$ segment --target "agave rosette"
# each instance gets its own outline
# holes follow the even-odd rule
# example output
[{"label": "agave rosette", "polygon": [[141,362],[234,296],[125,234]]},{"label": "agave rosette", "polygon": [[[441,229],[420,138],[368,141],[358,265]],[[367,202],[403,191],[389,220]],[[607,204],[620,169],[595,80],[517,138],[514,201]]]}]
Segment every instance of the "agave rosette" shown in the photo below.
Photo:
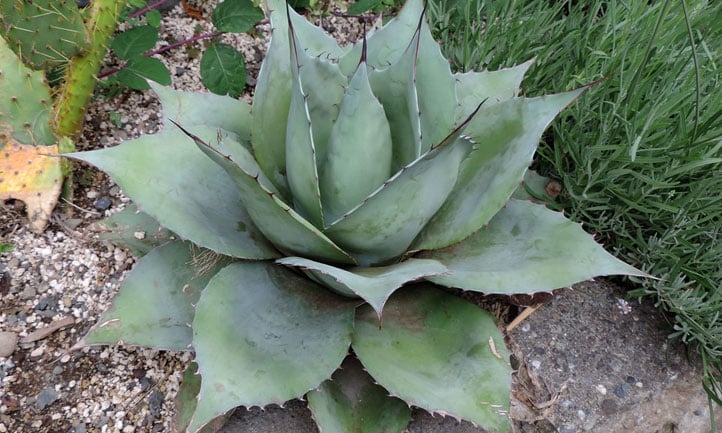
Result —
[{"label": "agave rosette", "polygon": [[[138,230],[156,245],[135,250],[143,256],[122,285],[112,307],[79,345],[124,343],[173,350],[194,350],[201,381],[189,374],[188,387],[198,387],[180,412],[179,427],[194,432],[238,406],[266,406],[306,395],[317,423],[323,432],[372,431],[403,431],[409,419],[409,405],[471,421],[493,431],[507,431],[511,369],[503,338],[490,314],[444,290],[449,287],[488,293],[512,294],[548,291],[599,275],[642,273],[607,254],[576,224],[538,204],[510,198],[524,176],[543,130],[554,117],[586,89],[535,98],[518,97],[519,85],[530,62],[502,71],[453,74],[423,19],[423,1],[410,0],[396,18],[352,47],[340,48],[336,41],[276,0],[268,0],[273,36],[258,79],[253,105],[218,95],[189,93],[153,86],[163,104],[164,131],[109,148],[73,155],[108,172],[144,213],[123,212],[108,223],[136,244]],[[337,370],[351,350],[355,355]],[[160,225],[173,233],[156,234]]]}]

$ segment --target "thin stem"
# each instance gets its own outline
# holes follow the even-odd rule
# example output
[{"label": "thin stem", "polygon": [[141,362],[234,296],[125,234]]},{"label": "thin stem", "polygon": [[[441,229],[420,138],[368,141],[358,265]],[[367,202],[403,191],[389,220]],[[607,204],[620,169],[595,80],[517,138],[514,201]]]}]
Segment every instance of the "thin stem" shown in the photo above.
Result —
[{"label": "thin stem", "polygon": [[160,6],[168,0],[159,0],[147,6],[146,7],[138,10],[130,14],[129,15],[130,18],[135,18],[144,14]]}]

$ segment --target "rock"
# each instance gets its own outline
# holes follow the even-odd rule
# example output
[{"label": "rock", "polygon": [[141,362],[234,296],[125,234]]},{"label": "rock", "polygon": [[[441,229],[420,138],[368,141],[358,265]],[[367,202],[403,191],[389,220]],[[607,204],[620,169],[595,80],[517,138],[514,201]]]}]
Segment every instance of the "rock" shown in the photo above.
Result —
[{"label": "rock", "polygon": [[41,410],[49,406],[59,399],[57,392],[51,387],[47,387],[40,392],[36,397],[35,404],[37,408]]},{"label": "rock", "polygon": [[8,357],[14,352],[17,347],[18,337],[14,332],[2,331],[4,332],[0,332],[0,357]]},{"label": "rock", "polygon": [[614,400],[610,399],[606,399],[602,401],[600,406],[602,411],[605,415],[611,415],[617,412],[618,409],[617,404]]},{"label": "rock", "polygon": [[103,211],[109,209],[112,203],[110,199],[107,197],[103,196],[99,198],[94,202],[94,208],[99,211]]},{"label": "rock", "polygon": [[[525,369],[534,380],[548,388],[540,390],[534,401],[547,401],[559,393],[575,404],[567,405],[558,402],[538,414],[558,428],[562,427],[576,431],[613,432],[663,432],[666,425],[675,425],[678,432],[709,432],[709,412],[700,417],[693,412],[707,406],[707,397],[702,388],[702,371],[700,361],[689,356],[681,342],[669,340],[664,326],[665,322],[650,300],[635,304],[632,313],[624,314],[617,309],[618,299],[625,297],[624,289],[602,280],[581,283],[568,290],[557,292],[553,300],[541,307],[524,321],[529,327],[525,333],[518,326],[510,333],[513,343],[512,351],[526,364]],[[582,420],[577,408],[594,407]],[[722,420],[722,411],[719,407],[715,409],[718,425]],[[532,367],[532,361],[538,361],[537,369]],[[608,392],[600,392],[603,386]]]},{"label": "rock", "polygon": [[87,433],[87,429],[85,423],[80,423],[76,425],[73,430],[73,433]]},{"label": "rock", "polygon": [[149,412],[156,418],[160,418],[164,397],[162,393],[156,390],[151,393],[149,397]]}]

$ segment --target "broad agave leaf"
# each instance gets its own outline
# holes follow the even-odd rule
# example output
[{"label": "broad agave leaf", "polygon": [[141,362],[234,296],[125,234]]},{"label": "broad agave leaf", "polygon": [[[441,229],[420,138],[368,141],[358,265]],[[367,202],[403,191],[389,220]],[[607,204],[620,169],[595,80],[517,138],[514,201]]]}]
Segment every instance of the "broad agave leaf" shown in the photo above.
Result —
[{"label": "broad agave leaf", "polygon": [[400,433],[404,431],[410,419],[411,411],[409,407],[403,400],[389,396],[387,391],[382,387],[374,383],[372,377],[364,371],[360,363],[355,358],[348,358],[334,374],[331,379],[324,382],[319,388],[308,393],[307,397],[314,419],[323,433],[346,433],[350,432],[367,433]]},{"label": "broad agave leaf", "polygon": [[367,307],[360,308],[357,313],[353,345],[355,352],[366,369],[378,383],[395,395],[411,404],[421,407],[432,413],[438,413],[468,420],[496,432],[507,432],[510,400],[509,388],[511,383],[509,357],[501,335],[491,315],[464,301],[431,286],[424,285],[400,291],[390,299],[385,309],[383,326],[379,328],[374,311]]},{"label": "broad agave leaf", "polygon": [[[339,48],[335,40],[288,8],[283,0],[267,0],[273,36],[260,72],[252,106],[229,98],[155,88],[164,106],[163,131],[112,148],[72,155],[107,171],[144,212],[119,219],[123,239],[143,254],[151,247],[132,243],[133,227],[164,227],[175,240],[158,239],[124,283],[111,309],[79,345],[120,342],[183,350],[192,344],[199,373],[183,391],[181,428],[193,433],[211,430],[237,405],[264,407],[307,395],[319,427],[326,432],[401,432],[408,419],[408,405],[468,420],[494,432],[508,431],[511,369],[503,338],[490,314],[440,288],[444,286],[489,293],[531,293],[550,290],[601,274],[646,275],[603,251],[580,227],[518,193],[542,133],[556,115],[587,89],[531,98],[519,97],[520,82],[532,61],[504,70],[452,74],[424,19],[423,0],[409,0],[397,17],[349,49]],[[202,266],[193,256],[200,250],[214,260]],[[334,373],[351,349],[353,354],[347,368]]]}]

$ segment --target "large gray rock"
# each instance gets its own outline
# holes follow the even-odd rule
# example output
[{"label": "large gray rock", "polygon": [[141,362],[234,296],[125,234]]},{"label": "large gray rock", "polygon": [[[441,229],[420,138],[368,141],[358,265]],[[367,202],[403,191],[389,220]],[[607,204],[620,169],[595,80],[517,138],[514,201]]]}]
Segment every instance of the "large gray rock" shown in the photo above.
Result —
[{"label": "large gray rock", "polygon": [[[625,293],[621,288],[604,281],[583,283],[558,293],[551,302],[541,307],[511,332],[514,350],[522,359],[515,387],[516,396],[528,405],[515,405],[518,409],[512,412],[519,418],[532,417],[527,423],[517,423],[518,431],[537,432],[553,426],[561,433],[583,432],[626,433],[665,433],[669,432],[702,433],[711,432],[707,398],[701,386],[701,373],[698,361],[690,362],[684,347],[668,338],[670,326],[649,302],[630,302],[625,309],[621,301]],[[717,412],[717,425],[722,425],[722,417]]]}]

